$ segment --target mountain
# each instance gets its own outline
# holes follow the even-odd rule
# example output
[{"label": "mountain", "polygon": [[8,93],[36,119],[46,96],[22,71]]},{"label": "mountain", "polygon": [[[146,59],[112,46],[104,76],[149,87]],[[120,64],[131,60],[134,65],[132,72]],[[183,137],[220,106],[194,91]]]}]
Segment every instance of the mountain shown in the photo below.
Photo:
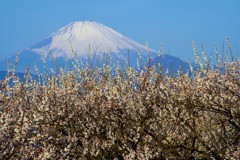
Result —
[{"label": "mountain", "polygon": [[[137,64],[138,53],[139,51],[142,57],[146,62],[149,54],[153,58],[155,63],[162,61],[158,58],[153,57],[157,57],[157,53],[155,50],[149,49],[147,53],[146,47],[108,27],[96,22],[83,21],[85,22],[73,22],[66,26],[61,28],[55,32],[45,39],[34,45],[26,49],[20,53],[18,67],[17,71],[24,72],[26,67],[30,67],[31,72],[34,72],[34,65],[36,64],[41,72],[44,72],[42,56],[43,51],[47,60],[47,64],[49,68],[53,68],[54,64],[51,57],[55,57],[59,66],[64,66],[68,65],[67,59],[68,60],[74,59],[74,55],[73,50],[84,65],[88,62],[95,66],[101,64],[105,63],[106,55],[108,55],[111,59],[113,64],[124,64],[127,58],[130,65],[136,68]],[[178,65],[176,68],[179,68],[179,63],[186,67],[186,63],[175,57],[170,56],[166,55],[163,61],[167,63],[172,61],[174,65],[176,60]],[[0,68],[0,70],[6,70],[8,60],[3,60],[0,64],[3,68]],[[15,55],[9,59],[13,64],[15,61]],[[73,52],[71,49],[72,46]]]},{"label": "mountain", "polygon": [[70,47],[70,42],[74,48],[80,56],[87,56],[89,48],[89,45],[92,50],[92,52],[97,54],[101,54],[105,52],[109,49],[114,53],[118,53],[125,49],[134,50],[140,49],[145,51],[146,47],[132,40],[110,28],[98,23],[94,22],[90,22],[86,21],[87,22],[74,22],[60,29],[52,34],[46,39],[29,48],[34,52],[41,54],[43,48],[46,53],[54,52],[55,57],[61,57],[68,56],[68,58],[73,58]]}]

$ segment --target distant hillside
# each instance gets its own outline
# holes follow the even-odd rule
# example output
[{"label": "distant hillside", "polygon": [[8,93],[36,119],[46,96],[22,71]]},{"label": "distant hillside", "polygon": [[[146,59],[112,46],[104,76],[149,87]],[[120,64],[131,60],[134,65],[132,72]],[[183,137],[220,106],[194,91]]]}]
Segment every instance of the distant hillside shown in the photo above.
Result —
[{"label": "distant hillside", "polygon": [[[0,71],[0,80],[3,80],[5,77],[7,73],[7,71]],[[23,73],[15,73],[15,75],[19,77],[21,79],[23,79],[25,74]]]}]

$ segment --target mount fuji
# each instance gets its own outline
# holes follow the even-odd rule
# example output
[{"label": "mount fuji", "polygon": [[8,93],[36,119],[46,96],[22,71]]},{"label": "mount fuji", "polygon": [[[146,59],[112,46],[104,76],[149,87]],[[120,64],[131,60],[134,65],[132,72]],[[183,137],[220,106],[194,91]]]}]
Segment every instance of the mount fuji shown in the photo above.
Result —
[{"label": "mount fuji", "polygon": [[[183,61],[178,58],[168,55],[164,55],[164,60],[162,60],[162,57],[157,56],[157,51],[149,49],[135,41],[102,24],[95,22],[84,21],[82,22],[77,21],[69,24],[61,28],[55,32],[45,39],[26,49],[21,52],[19,58],[19,62],[17,68],[17,72],[25,72],[26,67],[30,67],[30,70],[33,74],[34,70],[34,65],[37,65],[41,73],[43,70],[44,72],[42,56],[43,53],[45,55],[47,62],[49,68],[53,68],[54,64],[52,58],[53,56],[60,66],[66,66],[69,60],[74,58],[73,52],[76,53],[77,57],[85,64],[91,60],[92,65],[103,64],[106,55],[110,55],[111,60],[112,64],[118,64],[125,63],[127,58],[128,64],[133,67],[137,66],[138,53],[140,53],[142,58],[146,62],[150,54],[152,58],[151,64],[160,62],[166,68],[170,68],[170,63],[171,61],[175,69],[179,69],[180,65],[185,69],[188,65]],[[0,62],[1,70],[7,70],[7,64],[9,60],[14,63],[16,58],[14,56],[9,59]]]}]

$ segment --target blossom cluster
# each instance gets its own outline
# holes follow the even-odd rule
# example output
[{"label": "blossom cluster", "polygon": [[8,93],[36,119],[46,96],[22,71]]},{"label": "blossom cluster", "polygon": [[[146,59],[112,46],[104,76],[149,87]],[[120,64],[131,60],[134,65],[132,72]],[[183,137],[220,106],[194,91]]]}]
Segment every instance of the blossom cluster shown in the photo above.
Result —
[{"label": "blossom cluster", "polygon": [[236,61],[223,63],[219,69],[211,68],[200,70],[194,70],[191,74],[179,72],[173,76],[167,75],[155,66],[149,66],[140,71],[131,67],[125,68],[116,68],[112,69],[108,66],[92,69],[88,66],[83,68],[77,67],[76,71],[65,71],[61,68],[58,73],[47,74],[43,76],[33,77],[27,72],[23,81],[10,72],[0,84],[0,159],[130,159],[238,159],[240,155],[240,58]]}]

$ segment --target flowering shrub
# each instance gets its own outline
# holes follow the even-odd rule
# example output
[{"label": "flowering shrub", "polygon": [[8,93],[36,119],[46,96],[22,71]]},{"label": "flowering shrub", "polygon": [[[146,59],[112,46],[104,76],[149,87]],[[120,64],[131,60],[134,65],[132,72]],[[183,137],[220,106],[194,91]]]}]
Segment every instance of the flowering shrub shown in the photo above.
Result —
[{"label": "flowering shrub", "polygon": [[190,76],[180,72],[174,76],[167,75],[154,66],[145,68],[145,70],[139,71],[130,67],[126,69],[112,69],[108,66],[96,69],[88,67],[83,68],[79,65],[75,65],[75,71],[65,71],[61,68],[59,73],[48,74],[34,78],[27,72],[22,82],[11,71],[0,84],[0,159],[130,159],[232,159],[238,159],[240,155],[240,59],[234,62],[225,62],[217,69],[203,67],[197,71],[192,71]]}]

